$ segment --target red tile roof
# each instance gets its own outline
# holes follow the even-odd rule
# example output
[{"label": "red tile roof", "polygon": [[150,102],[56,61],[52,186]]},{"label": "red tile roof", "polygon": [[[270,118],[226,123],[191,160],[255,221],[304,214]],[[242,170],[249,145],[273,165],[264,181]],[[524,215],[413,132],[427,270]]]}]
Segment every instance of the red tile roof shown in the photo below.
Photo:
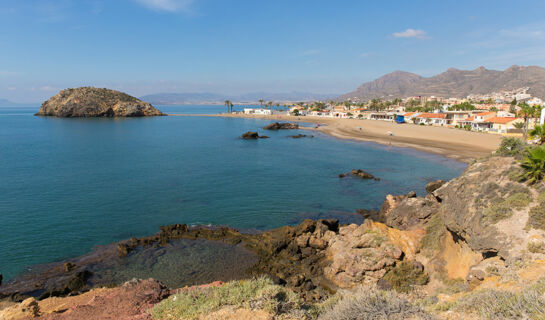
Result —
[{"label": "red tile roof", "polygon": [[516,117],[494,117],[489,119],[485,122],[488,122],[500,124],[506,124],[511,122],[517,119]]},{"label": "red tile roof", "polygon": [[437,118],[444,119],[446,118],[446,114],[438,113],[423,113],[419,115],[418,114],[417,118]]}]

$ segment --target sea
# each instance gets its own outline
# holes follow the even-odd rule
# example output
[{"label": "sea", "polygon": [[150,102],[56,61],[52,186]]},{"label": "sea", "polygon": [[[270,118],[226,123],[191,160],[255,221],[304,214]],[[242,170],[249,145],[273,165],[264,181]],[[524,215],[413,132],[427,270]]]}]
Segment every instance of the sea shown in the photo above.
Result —
[{"label": "sea", "polygon": [[[445,157],[404,148],[390,147],[373,143],[342,140],[306,130],[263,131],[267,120],[188,116],[111,119],[36,117],[38,105],[0,107],[0,274],[7,280],[27,271],[33,266],[68,259],[89,253],[97,246],[156,233],[162,225],[181,223],[191,225],[230,226],[246,232],[256,232],[286,225],[296,225],[305,219],[336,218],[342,223],[360,223],[364,220],[355,209],[379,209],[386,194],[403,194],[414,191],[423,196],[427,182],[439,179],[448,180],[457,176],[466,168],[465,164]],[[162,112],[174,114],[213,114],[226,111],[224,106],[157,106]],[[362,169],[378,177],[380,181],[346,178],[340,179],[338,175],[353,169]],[[244,140],[239,137],[246,131],[257,131],[270,139]],[[297,139],[287,137],[300,133],[315,136]]]}]

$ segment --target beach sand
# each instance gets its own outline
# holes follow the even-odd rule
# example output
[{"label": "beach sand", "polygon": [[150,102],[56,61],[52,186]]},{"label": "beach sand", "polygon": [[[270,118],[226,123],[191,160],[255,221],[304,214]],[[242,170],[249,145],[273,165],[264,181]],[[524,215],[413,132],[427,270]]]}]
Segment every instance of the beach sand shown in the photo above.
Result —
[{"label": "beach sand", "polygon": [[500,135],[467,131],[459,129],[443,127],[421,126],[410,124],[397,124],[392,122],[354,119],[342,119],[306,116],[301,117],[282,115],[265,116],[257,115],[231,114],[203,115],[184,115],[172,114],[176,116],[205,116],[264,119],[275,121],[306,122],[321,125],[316,129],[312,127],[307,130],[315,130],[337,138],[361,141],[369,141],[392,146],[413,148],[419,150],[439,154],[467,162],[473,159],[488,155],[498,148],[502,138]]}]

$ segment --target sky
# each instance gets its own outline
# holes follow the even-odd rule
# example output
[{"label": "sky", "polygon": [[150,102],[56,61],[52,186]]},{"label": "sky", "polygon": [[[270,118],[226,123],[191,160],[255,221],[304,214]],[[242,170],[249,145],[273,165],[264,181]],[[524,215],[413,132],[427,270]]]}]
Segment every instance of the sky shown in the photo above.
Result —
[{"label": "sky", "polygon": [[514,64],[545,66],[545,1],[468,0],[414,1],[319,0],[0,0],[0,98],[18,102],[39,102],[65,88],[89,85],[117,89],[136,96],[161,92],[210,92],[236,95],[251,92],[286,92],[299,91],[330,94],[341,94],[351,91],[361,84],[396,70],[410,71],[425,76],[432,76],[449,68],[472,69],[482,66],[491,69],[504,69]]}]

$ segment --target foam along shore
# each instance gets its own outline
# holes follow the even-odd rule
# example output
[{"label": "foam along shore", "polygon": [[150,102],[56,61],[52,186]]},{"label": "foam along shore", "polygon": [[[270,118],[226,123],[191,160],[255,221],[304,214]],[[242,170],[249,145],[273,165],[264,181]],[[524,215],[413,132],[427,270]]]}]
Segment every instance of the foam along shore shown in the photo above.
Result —
[{"label": "foam along shore", "polygon": [[[307,116],[267,115],[226,114],[202,115],[186,115],[190,116],[205,116],[224,117],[266,119],[273,121],[280,121],[303,122],[320,124],[319,128],[311,127],[307,128],[303,127],[299,129],[315,130],[338,138],[362,141],[370,141],[386,145],[390,145],[398,147],[408,147],[427,152],[439,154],[462,161],[468,162],[474,159],[487,155],[496,150],[500,143],[502,138],[498,135],[466,131],[458,129],[443,127],[421,126],[410,124],[398,124],[391,122],[354,119],[341,119]],[[171,114],[175,116],[183,116],[178,114]]]}]

